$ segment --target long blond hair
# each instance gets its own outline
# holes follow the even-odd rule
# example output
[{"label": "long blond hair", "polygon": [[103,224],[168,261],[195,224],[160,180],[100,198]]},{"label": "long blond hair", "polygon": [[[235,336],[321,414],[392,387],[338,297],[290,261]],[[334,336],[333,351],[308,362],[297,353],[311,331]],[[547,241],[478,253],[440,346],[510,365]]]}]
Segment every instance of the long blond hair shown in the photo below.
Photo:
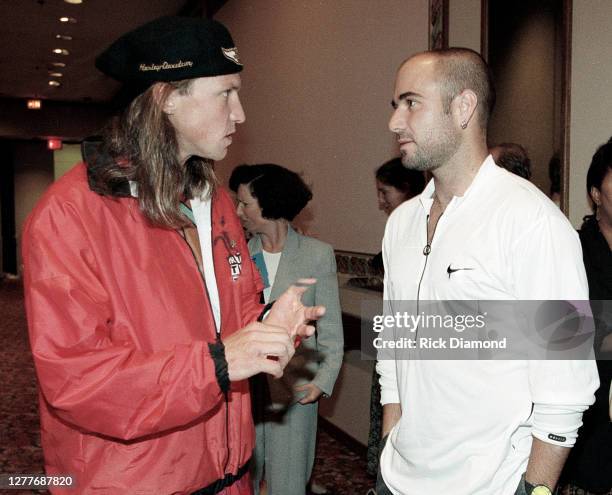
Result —
[{"label": "long blond hair", "polygon": [[162,108],[172,90],[188,95],[193,80],[184,80],[179,82],[159,83],[150,87],[135,98],[121,116],[111,120],[104,133],[100,151],[93,160],[88,163],[88,178],[91,189],[100,194],[115,196],[127,196],[125,185],[127,181],[136,181],[138,185],[138,200],[141,211],[153,225],[173,229],[188,225],[179,208],[181,199],[199,196],[206,190],[212,195],[217,185],[212,161],[201,157],[190,157],[186,163],[179,162],[176,131]]}]

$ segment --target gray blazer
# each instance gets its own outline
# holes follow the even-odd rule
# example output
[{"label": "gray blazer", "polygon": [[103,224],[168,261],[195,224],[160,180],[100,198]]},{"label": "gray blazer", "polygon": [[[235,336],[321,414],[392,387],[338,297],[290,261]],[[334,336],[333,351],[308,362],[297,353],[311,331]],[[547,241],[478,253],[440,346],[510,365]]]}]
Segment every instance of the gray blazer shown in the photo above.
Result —
[{"label": "gray blazer", "polygon": [[[327,396],[331,395],[343,359],[343,334],[334,251],[330,245],[310,237],[300,235],[289,226],[286,242],[283,250],[270,296],[270,301],[277,299],[289,286],[301,278],[317,278],[316,286],[308,289],[302,297],[304,305],[325,305],[326,313],[317,323],[316,336],[303,340],[296,353],[286,368],[281,379],[268,378],[273,410],[285,407],[299,400],[301,395],[294,394],[292,387],[310,382],[315,383]],[[261,238],[257,235],[250,240],[248,245],[251,256],[262,251]]]}]

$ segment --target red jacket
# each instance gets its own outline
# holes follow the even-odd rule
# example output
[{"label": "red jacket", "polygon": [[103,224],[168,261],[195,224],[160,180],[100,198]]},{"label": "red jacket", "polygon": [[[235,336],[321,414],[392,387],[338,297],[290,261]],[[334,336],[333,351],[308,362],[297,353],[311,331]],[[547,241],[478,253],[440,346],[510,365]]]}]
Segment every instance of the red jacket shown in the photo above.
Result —
[{"label": "red jacket", "polygon": [[[254,440],[248,381],[232,382],[227,404],[219,387],[207,343],[215,342],[215,325],[205,286],[188,244],[177,231],[151,227],[141,213],[135,199],[103,197],[88,189],[85,166],[81,163],[49,188],[28,220],[22,237],[26,303],[31,345],[41,392],[40,406],[42,438],[47,475],[71,475],[76,479],[77,493],[130,494],[188,494],[236,471],[250,459]],[[262,284],[252,263],[232,201],[225,191],[219,189],[212,201],[213,254],[221,304],[221,338],[257,319],[261,307],[258,301]],[[230,263],[241,257],[241,273],[233,278]]]}]

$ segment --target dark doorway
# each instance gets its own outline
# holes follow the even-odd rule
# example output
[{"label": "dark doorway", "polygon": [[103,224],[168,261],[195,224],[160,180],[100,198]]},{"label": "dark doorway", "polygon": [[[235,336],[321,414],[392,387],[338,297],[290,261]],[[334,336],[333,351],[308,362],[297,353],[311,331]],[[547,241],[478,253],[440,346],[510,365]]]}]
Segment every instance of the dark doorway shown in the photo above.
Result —
[{"label": "dark doorway", "polygon": [[[494,76],[497,90],[497,105],[490,125],[489,144],[494,145],[503,142],[515,142],[526,148],[532,163],[532,180],[543,192],[559,202],[565,212],[567,203],[564,183],[567,179],[569,103],[569,73],[571,0],[565,0],[483,0],[483,53],[487,58]],[[552,158],[556,156],[556,164],[551,163]]]},{"label": "dark doorway", "polygon": [[0,272],[17,274],[17,251],[15,221],[15,202],[14,179],[14,162],[12,141],[4,139],[0,139],[0,202],[1,248],[2,257],[0,267]]}]

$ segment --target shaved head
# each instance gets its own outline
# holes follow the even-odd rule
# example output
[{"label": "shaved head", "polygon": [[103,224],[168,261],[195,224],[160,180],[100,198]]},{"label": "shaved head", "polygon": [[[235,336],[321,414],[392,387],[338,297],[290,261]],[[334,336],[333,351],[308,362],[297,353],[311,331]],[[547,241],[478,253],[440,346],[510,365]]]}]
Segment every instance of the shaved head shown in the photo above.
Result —
[{"label": "shaved head", "polygon": [[495,104],[495,91],[491,73],[489,67],[480,54],[470,49],[464,48],[450,48],[423,52],[410,57],[404,64],[415,57],[432,57],[436,63],[435,71],[440,90],[445,112],[450,113],[451,104],[454,98],[466,89],[473,91],[477,95],[478,103],[476,111],[481,128],[486,129]]}]

